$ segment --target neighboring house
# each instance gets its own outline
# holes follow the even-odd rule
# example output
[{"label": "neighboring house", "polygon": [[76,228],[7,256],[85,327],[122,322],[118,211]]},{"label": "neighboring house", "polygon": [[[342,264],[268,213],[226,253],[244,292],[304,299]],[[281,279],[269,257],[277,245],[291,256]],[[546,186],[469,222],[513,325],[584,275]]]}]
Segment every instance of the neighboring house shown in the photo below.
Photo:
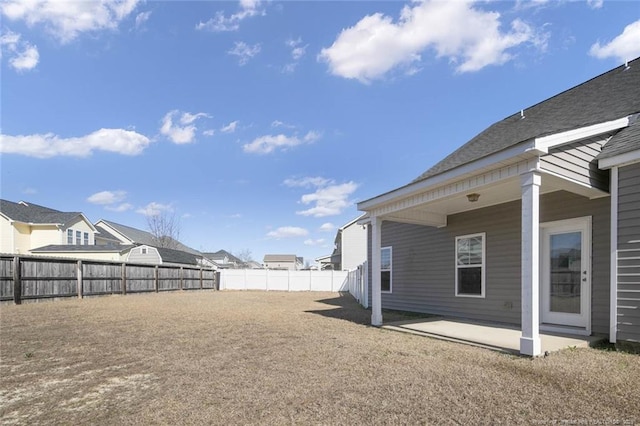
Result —
[{"label": "neighboring house", "polygon": [[266,269],[285,270],[299,270],[303,268],[303,258],[299,257],[295,255],[281,254],[265,254],[263,261],[264,266]]},{"label": "neighboring house", "polygon": [[24,201],[16,203],[5,200],[0,200],[0,252],[10,254],[29,254],[33,249],[53,245],[80,245],[85,246],[94,245],[95,241],[94,236],[97,231],[90,221],[80,212],[63,212]]},{"label": "neighboring house", "polygon": [[256,261],[251,260],[245,263],[245,268],[250,269],[264,269],[263,265]]},{"label": "neighboring house", "polygon": [[[158,246],[158,240],[149,232],[102,219],[95,223],[95,227],[99,232],[98,243],[111,242],[115,239],[121,244],[130,244]],[[171,239],[171,249],[182,251],[196,255],[202,256],[202,253],[183,244],[176,240]]]},{"label": "neighboring house", "polygon": [[353,270],[367,260],[367,234],[366,227],[358,223],[366,214],[362,214],[338,229],[335,239],[334,251],[331,255],[323,256],[315,259],[321,270]]},{"label": "neighboring house", "polygon": [[115,242],[118,244],[126,246],[132,245],[136,247],[131,249],[123,256],[122,260],[134,263],[144,263],[178,265],[195,265],[204,267],[217,269],[217,265],[205,257],[202,253],[183,244],[176,240],[172,240],[172,248],[157,247],[157,240],[151,233],[131,227],[102,219],[94,224],[98,232],[96,239],[97,245],[107,244],[111,245]]},{"label": "neighboring house", "polygon": [[[638,271],[638,259],[618,267],[610,261],[628,248],[636,247],[640,211],[637,120],[640,113],[640,60],[637,59],[495,123],[407,185],[359,203],[358,208],[367,213],[369,224],[372,325],[382,324],[382,308],[430,313],[517,325],[521,328],[520,353],[537,356],[541,352],[540,330],[580,334],[608,334],[612,341],[638,341],[640,304],[638,280],[616,270]],[[622,152],[607,157],[607,149],[622,145]]]},{"label": "neighboring house", "polygon": [[333,270],[336,268],[336,264],[337,262],[338,264],[339,260],[336,256],[334,263],[334,258],[333,254],[329,254],[331,255],[327,255],[316,258],[315,261],[318,265],[318,269],[321,270]]},{"label": "neighboring house", "polygon": [[240,259],[228,252],[224,250],[220,250],[216,252],[206,252],[202,253],[206,258],[214,262],[218,265],[218,269],[233,269],[244,268],[244,262]]}]

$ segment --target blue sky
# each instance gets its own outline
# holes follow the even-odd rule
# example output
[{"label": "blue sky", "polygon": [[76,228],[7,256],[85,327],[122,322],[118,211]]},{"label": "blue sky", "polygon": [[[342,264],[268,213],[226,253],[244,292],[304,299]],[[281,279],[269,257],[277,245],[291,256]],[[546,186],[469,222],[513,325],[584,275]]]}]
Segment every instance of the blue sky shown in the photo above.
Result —
[{"label": "blue sky", "polygon": [[3,199],[28,201],[65,211],[81,211],[94,222],[102,218],[144,229],[147,215],[164,211],[180,218],[182,242],[201,251],[250,251],[259,262],[266,253],[294,253],[308,261],[332,251],[336,229],[359,215],[355,203],[406,184],[489,125],[640,55],[640,1],[491,2],[245,1],[238,2],[116,1],[1,1],[1,195]]}]

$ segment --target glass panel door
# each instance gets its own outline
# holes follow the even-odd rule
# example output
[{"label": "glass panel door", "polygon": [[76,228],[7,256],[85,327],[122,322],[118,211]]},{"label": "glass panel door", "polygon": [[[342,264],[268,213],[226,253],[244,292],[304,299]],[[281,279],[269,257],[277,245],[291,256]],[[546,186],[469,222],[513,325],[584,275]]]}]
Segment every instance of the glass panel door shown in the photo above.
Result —
[{"label": "glass panel door", "polygon": [[590,217],[541,224],[541,284],[541,322],[545,324],[578,327],[590,330],[590,240]]},{"label": "glass panel door", "polygon": [[549,270],[550,292],[550,312],[556,312],[577,314],[581,314],[581,281],[582,269],[581,265],[582,253],[582,232],[568,232],[550,235],[550,266]]}]

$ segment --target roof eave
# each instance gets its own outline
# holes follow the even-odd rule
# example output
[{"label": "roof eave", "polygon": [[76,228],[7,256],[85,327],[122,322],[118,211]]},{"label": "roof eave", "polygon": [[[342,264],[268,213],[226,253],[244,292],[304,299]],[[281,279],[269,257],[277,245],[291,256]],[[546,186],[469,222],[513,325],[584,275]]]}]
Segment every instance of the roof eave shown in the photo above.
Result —
[{"label": "roof eave", "polygon": [[417,182],[413,182],[409,184],[376,197],[361,202],[357,204],[358,209],[366,212],[398,199],[411,196],[433,187],[443,185],[458,179],[475,174],[483,170],[485,170],[515,159],[533,158],[548,153],[545,149],[536,148],[535,143],[533,139],[521,143],[506,149],[452,169]]},{"label": "roof eave", "polygon": [[598,160],[598,165],[600,169],[609,169],[613,167],[618,167],[640,162],[640,149],[609,157],[607,158]]}]

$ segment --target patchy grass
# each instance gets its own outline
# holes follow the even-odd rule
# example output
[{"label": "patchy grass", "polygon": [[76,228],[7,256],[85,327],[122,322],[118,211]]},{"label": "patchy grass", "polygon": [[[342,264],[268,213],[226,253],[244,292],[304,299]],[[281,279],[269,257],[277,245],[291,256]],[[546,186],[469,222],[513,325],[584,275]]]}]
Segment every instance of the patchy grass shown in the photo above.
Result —
[{"label": "patchy grass", "polygon": [[[366,326],[371,315],[350,297],[327,293],[236,292],[198,291],[109,297],[1,307],[0,417],[3,424],[398,424],[413,423],[442,424],[630,424],[640,422],[640,356],[594,349],[563,350],[546,358],[526,359],[463,345]],[[402,320],[402,313],[390,312],[385,320]]]}]

